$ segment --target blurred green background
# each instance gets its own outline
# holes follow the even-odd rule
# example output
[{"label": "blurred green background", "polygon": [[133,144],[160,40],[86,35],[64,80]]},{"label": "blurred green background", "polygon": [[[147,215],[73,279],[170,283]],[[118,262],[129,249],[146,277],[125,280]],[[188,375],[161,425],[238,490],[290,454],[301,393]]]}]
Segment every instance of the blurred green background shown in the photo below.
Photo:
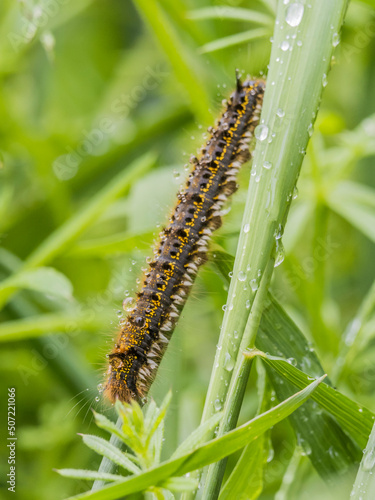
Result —
[{"label": "blurred green background", "polygon": [[[189,158],[204,141],[206,127],[213,124],[234,84],[235,68],[253,76],[266,75],[274,20],[273,1],[234,1],[160,0],[165,16],[157,34],[142,10],[130,1],[52,0],[43,2],[3,0],[0,5],[0,164],[0,218],[1,234],[0,269],[2,280],[11,276],[32,253],[62,225],[79,219],[111,181],[148,150],[157,153],[156,163],[134,175],[130,187],[100,206],[93,221],[64,246],[56,245],[56,251],[40,266],[23,278],[1,312],[0,351],[1,398],[0,415],[1,436],[5,435],[7,387],[17,387],[17,498],[45,500],[58,499],[87,490],[88,484],[59,477],[52,468],[97,468],[100,460],[82,444],[77,432],[101,434],[92,421],[91,407],[111,415],[111,409],[102,402],[97,388],[105,370],[105,356],[112,346],[124,298],[134,295],[152,245],[173,206],[176,193],[187,174]],[[371,2],[351,2],[340,42],[337,48],[284,236],[285,261],[275,270],[272,291],[317,350],[324,367],[341,391],[375,411],[375,318],[366,323],[352,346],[350,324],[373,282],[375,229],[375,114],[374,9]],[[228,288],[211,261],[200,272],[151,392],[159,404],[169,387],[174,393],[168,420],[165,450],[166,456],[198,425],[208,384]],[[269,457],[262,499],[273,499],[291,455],[290,447],[295,438],[286,420],[272,430],[273,456]],[[213,247],[235,253],[250,171],[249,164],[240,172],[239,189],[227,206],[223,227],[215,234]],[[324,497],[324,484],[307,464],[307,483],[297,498],[312,498],[312,491]],[[250,419],[258,405],[254,373],[248,386],[241,422]],[[0,478],[7,472],[5,444],[1,441]],[[230,16],[232,6],[251,10],[237,20]],[[214,18],[195,9],[218,6]],[[4,499],[9,494],[1,481]]]}]

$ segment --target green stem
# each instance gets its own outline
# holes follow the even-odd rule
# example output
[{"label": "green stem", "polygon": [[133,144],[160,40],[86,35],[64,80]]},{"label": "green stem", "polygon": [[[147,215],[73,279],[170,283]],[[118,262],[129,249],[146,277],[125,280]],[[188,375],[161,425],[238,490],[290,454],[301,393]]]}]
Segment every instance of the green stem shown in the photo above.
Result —
[{"label": "green stem", "polygon": [[[261,119],[261,127],[254,155],[252,175],[250,181],[240,237],[219,342],[202,418],[204,422],[219,410],[217,402],[225,402],[232,375],[226,368],[226,358],[229,352],[236,359],[248,317],[247,305],[253,308],[260,276],[264,275],[275,244],[275,238],[279,238],[282,234],[292,195],[299,173],[317,111],[336,39],[340,30],[347,5],[347,0],[324,1],[317,0],[313,3],[301,2],[302,16],[291,16],[290,5],[279,2],[268,78]],[[270,168],[263,168],[266,161]]]},{"label": "green stem", "polygon": [[[264,275],[261,280],[260,286],[250,313],[248,319],[242,339],[225,404],[223,414],[217,434],[218,438],[236,426],[252,364],[253,358],[243,356],[244,349],[253,348],[255,344],[256,336],[261,319],[274,266],[274,258],[271,258],[268,264]],[[218,496],[223,478],[227,459],[214,463],[209,467],[202,496],[206,499],[214,499]]]}]

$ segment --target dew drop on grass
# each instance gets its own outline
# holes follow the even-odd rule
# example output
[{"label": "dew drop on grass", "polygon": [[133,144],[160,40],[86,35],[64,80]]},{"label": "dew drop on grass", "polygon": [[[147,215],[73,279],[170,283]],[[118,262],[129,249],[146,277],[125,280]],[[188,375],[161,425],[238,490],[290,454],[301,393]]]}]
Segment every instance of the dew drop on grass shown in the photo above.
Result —
[{"label": "dew drop on grass", "polygon": [[216,411],[220,411],[222,407],[222,403],[221,403],[220,399],[217,398],[214,402],[214,407]]},{"label": "dew drop on grass", "polygon": [[285,253],[283,245],[281,239],[277,239],[276,242],[276,253],[274,267],[278,267],[284,260],[285,256]]},{"label": "dew drop on grass", "polygon": [[304,7],[302,4],[298,3],[292,3],[287,7],[286,12],[286,21],[291,27],[295,27],[299,25],[302,19],[304,11]]},{"label": "dew drop on grass", "polygon": [[250,282],[250,285],[253,292],[255,292],[258,288],[259,287],[258,283],[256,279],[252,279]]},{"label": "dew drop on grass", "polygon": [[272,163],[268,161],[264,161],[263,163],[263,167],[268,170],[271,169],[272,165]]},{"label": "dew drop on grass", "polygon": [[287,51],[289,48],[289,42],[285,40],[285,41],[282,42],[280,46],[281,50],[283,51]]},{"label": "dew drop on grass", "polygon": [[328,82],[327,77],[328,76],[324,73],[322,77],[322,83],[323,87],[326,87]]},{"label": "dew drop on grass", "polygon": [[249,224],[245,224],[244,227],[244,232],[247,233],[248,233],[250,229],[250,225]]},{"label": "dew drop on grass", "polygon": [[369,450],[365,450],[365,457],[364,457],[362,466],[363,470],[368,471],[372,469],[375,465],[375,451],[373,448]]},{"label": "dew drop on grass", "polygon": [[279,118],[283,118],[285,116],[285,112],[282,108],[278,108],[276,112],[276,113]]},{"label": "dew drop on grass", "polygon": [[234,366],[234,360],[232,356],[228,353],[229,352],[225,353],[224,364],[224,369],[230,372],[231,371],[233,370]]},{"label": "dew drop on grass", "polygon": [[332,46],[335,47],[340,43],[340,35],[336,32],[335,32],[332,37]]},{"label": "dew drop on grass", "polygon": [[238,276],[237,276],[239,281],[244,282],[246,279],[246,273],[242,271],[239,271]]},{"label": "dew drop on grass", "polygon": [[266,125],[258,125],[255,129],[254,134],[257,140],[258,139],[260,141],[264,141],[268,136],[269,129],[268,128]]}]

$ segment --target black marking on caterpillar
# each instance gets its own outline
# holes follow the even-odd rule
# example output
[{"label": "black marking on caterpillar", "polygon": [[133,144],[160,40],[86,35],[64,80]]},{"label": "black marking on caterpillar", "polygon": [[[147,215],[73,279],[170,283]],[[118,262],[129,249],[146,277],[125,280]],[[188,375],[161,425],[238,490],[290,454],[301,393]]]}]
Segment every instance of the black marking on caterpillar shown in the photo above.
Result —
[{"label": "black marking on caterpillar", "polygon": [[237,85],[215,129],[210,128],[211,137],[201,150],[199,159],[194,157],[190,160],[193,166],[185,189],[178,194],[178,202],[169,224],[160,234],[160,241],[154,252],[154,259],[150,264],[142,287],[138,293],[135,307],[121,324],[121,329],[114,349],[109,355],[109,364],[104,392],[106,397],[112,402],[118,400],[128,402],[133,399],[140,400],[146,395],[152,382],[199,268],[207,259],[208,242],[212,232],[221,225],[221,209],[228,196],[236,190],[236,175],[239,168],[250,156],[248,144],[258,123],[266,83],[260,80],[240,82],[237,76]]}]

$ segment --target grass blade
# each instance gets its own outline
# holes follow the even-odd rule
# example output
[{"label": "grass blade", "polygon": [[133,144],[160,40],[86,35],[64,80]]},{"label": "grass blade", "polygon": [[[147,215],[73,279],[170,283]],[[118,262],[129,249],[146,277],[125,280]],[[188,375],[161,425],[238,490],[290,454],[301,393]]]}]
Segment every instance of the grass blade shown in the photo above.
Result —
[{"label": "grass blade", "polygon": [[204,91],[204,86],[198,77],[196,69],[190,60],[189,54],[187,54],[186,47],[181,43],[179,38],[168,18],[156,0],[134,0],[135,5],[151,28],[173,68],[178,79],[189,95],[192,106],[197,117],[206,122],[211,120],[210,114],[207,110],[209,99],[208,94]]},{"label": "grass blade", "polygon": [[[249,313],[248,303],[252,309],[260,281],[275,250],[276,239],[281,237],[288,213],[293,191],[295,187],[306,148],[316,115],[333,50],[332,36],[340,31],[347,5],[347,0],[337,0],[328,3],[323,0],[318,0],[308,7],[301,4],[298,18],[290,17],[289,5],[279,2],[267,85],[261,118],[261,127],[256,135],[258,139],[253,160],[253,174],[250,181],[240,237],[221,332],[202,420],[204,421],[217,411],[214,404],[216,400],[225,401],[232,374],[225,369],[225,357],[230,351],[236,358]],[[213,477],[210,486],[206,482],[207,499],[216,499],[218,481]],[[240,272],[246,275],[245,283],[237,278]],[[238,331],[238,341],[233,341],[232,333]],[[270,168],[263,168],[265,161]]]},{"label": "grass blade", "polygon": [[[356,403],[335,389],[324,383],[317,390],[312,399],[333,416],[335,417],[342,427],[358,444],[361,448],[365,447],[375,419],[375,415],[366,408]],[[260,355],[264,362],[284,378],[298,388],[304,387],[311,381],[311,377],[296,368],[286,360],[267,355],[259,350],[249,351],[249,356]]]},{"label": "grass blade", "polygon": [[375,426],[374,424],[360,465],[350,498],[353,500],[372,500],[375,496]]}]

